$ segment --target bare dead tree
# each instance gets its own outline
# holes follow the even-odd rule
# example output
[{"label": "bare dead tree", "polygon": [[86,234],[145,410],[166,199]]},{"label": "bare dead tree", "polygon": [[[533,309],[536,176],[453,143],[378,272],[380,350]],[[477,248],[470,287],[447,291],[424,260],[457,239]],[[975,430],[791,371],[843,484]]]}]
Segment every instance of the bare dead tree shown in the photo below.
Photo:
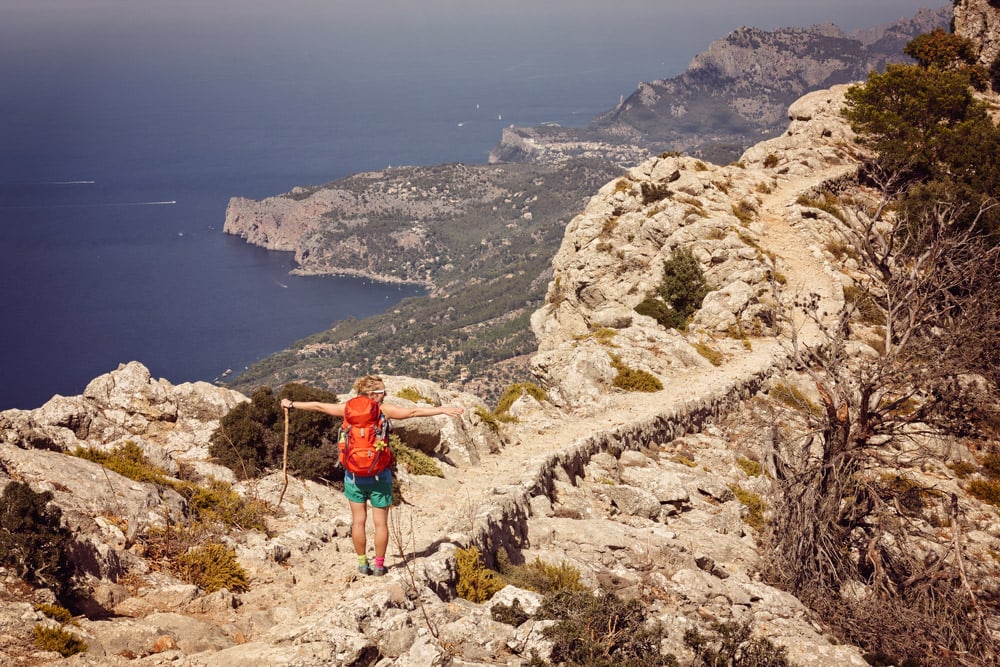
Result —
[{"label": "bare dead tree", "polygon": [[[860,257],[855,283],[859,295],[831,322],[818,315],[816,295],[796,303],[820,329],[822,341],[809,346],[792,331],[792,356],[814,383],[822,405],[818,415],[809,415],[804,432],[777,447],[778,464],[785,474],[776,482],[781,500],[768,536],[771,555],[769,576],[829,618],[836,618],[846,639],[860,645],[943,665],[987,665],[998,656],[983,609],[967,580],[963,563],[958,502],[939,508],[952,524],[954,539],[944,541],[922,529],[914,506],[927,502],[919,490],[907,497],[906,483],[883,473],[902,441],[914,442],[920,435],[966,433],[979,426],[964,407],[975,397],[971,387],[997,387],[997,350],[1000,346],[1000,301],[993,286],[1000,263],[1000,249],[969,226],[955,225],[963,204],[942,200],[926,208],[916,220],[893,214],[890,194],[870,202],[857,201],[841,218],[840,232]],[[879,314],[879,354],[863,356],[847,354],[862,302]],[[919,550],[905,548],[917,535],[929,548]],[[981,206],[977,219],[994,203]]]}]

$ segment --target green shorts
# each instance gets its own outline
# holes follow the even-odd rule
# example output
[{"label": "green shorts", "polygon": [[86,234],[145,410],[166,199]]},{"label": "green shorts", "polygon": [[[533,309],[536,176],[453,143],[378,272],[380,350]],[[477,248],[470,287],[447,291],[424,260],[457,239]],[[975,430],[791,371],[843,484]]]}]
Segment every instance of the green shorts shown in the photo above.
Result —
[{"label": "green shorts", "polygon": [[369,501],[374,508],[389,508],[392,503],[392,477],[391,470],[387,470],[375,477],[364,477],[356,476],[350,473],[345,473],[344,486],[344,495],[350,502],[361,503]]}]

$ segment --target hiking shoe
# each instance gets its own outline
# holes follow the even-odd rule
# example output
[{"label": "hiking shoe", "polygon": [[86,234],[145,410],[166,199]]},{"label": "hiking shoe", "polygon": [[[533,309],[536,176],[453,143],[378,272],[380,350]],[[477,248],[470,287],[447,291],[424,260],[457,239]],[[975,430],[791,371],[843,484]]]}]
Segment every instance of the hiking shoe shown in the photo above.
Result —
[{"label": "hiking shoe", "polygon": [[383,576],[387,573],[387,568],[383,567],[376,567],[370,572],[375,576]]},{"label": "hiking shoe", "polygon": [[359,565],[358,570],[359,574],[367,576],[373,574],[373,570],[369,565],[365,564],[366,565]]}]

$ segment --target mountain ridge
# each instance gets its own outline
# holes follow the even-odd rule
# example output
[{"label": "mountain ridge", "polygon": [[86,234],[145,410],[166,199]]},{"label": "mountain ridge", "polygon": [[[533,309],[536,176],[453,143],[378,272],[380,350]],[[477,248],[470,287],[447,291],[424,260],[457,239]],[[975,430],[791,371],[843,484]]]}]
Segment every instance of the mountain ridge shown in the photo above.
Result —
[{"label": "mountain ridge", "polygon": [[665,151],[682,151],[721,164],[733,161],[751,144],[782,131],[786,107],[808,91],[864,79],[869,71],[883,69],[887,63],[909,60],[903,53],[903,46],[916,35],[949,25],[951,7],[919,11],[914,17],[846,34],[833,23],[801,28],[780,28],[772,31],[743,26],[716,41],[692,59],[685,72],[673,78],[641,83],[637,90],[583,128],[534,127],[505,129],[500,143],[491,151],[491,161],[553,161],[569,155],[594,154],[603,151],[618,164],[635,164],[637,156],[647,157]]}]

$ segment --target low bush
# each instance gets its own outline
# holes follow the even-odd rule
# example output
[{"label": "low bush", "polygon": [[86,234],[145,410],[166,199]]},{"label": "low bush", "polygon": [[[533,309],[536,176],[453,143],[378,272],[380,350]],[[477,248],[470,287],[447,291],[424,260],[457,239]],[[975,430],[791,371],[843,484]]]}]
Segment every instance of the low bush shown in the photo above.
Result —
[{"label": "low bush", "polygon": [[220,543],[208,543],[180,555],[176,560],[177,570],[185,580],[198,586],[209,593],[224,589],[234,592],[244,592],[248,590],[248,575],[237,559],[233,550]]},{"label": "low bush", "polygon": [[500,430],[500,421],[497,416],[487,411],[485,408],[477,407],[475,413],[494,434],[499,434]]},{"label": "low bush", "polygon": [[389,440],[389,445],[395,457],[397,465],[404,465],[410,474],[432,476],[443,478],[444,474],[440,467],[435,459],[420,451],[406,446],[398,436],[391,434]]},{"label": "low bush", "polygon": [[626,391],[655,392],[663,389],[663,383],[648,371],[632,368],[626,365],[616,355],[611,356],[612,365],[618,373],[612,381],[612,386]]},{"label": "low bush", "polygon": [[765,526],[765,513],[767,506],[764,500],[757,494],[742,488],[738,485],[731,485],[730,488],[739,502],[744,506],[745,510],[743,514],[743,519],[746,524],[755,529],[759,530]]},{"label": "low bush", "polygon": [[530,615],[524,611],[518,599],[514,598],[509,606],[498,602],[491,607],[491,615],[494,621],[504,623],[514,627],[518,627],[530,618]]},{"label": "low bush", "polygon": [[815,418],[821,419],[824,414],[823,409],[815,402],[810,399],[803,391],[791,384],[783,382],[779,382],[772,386],[768,391],[768,395],[775,400],[796,411],[803,410]]},{"label": "low bush", "polygon": [[266,516],[272,512],[271,506],[264,501],[240,496],[228,482],[213,479],[205,486],[185,481],[171,481],[170,485],[187,500],[187,507],[191,520],[204,523],[219,524],[228,528],[266,531]]},{"label": "low bush", "polygon": [[523,382],[510,385],[501,396],[494,411],[495,415],[508,413],[511,406],[517,399],[526,394],[530,396],[540,403],[549,399],[544,390],[536,384],[528,382]]},{"label": "low bush", "polygon": [[207,486],[190,481],[170,478],[165,470],[151,464],[141,448],[129,441],[107,452],[88,448],[77,448],[72,455],[95,462],[121,475],[137,481],[152,483],[158,486],[175,490],[187,501],[188,519],[194,522],[219,524],[228,528],[265,530],[265,517],[272,512],[271,507],[267,502],[241,497],[228,482],[213,479],[208,482]]},{"label": "low bush", "polygon": [[683,330],[686,325],[686,318],[666,304],[662,299],[655,295],[647,295],[634,309],[638,314],[650,317],[654,319],[662,326],[667,329],[674,329]]},{"label": "low bush", "polygon": [[711,634],[704,635],[695,629],[688,629],[684,635],[684,643],[691,648],[695,656],[693,666],[702,667],[721,667],[729,665],[739,665],[743,667],[788,667],[785,648],[777,646],[765,637],[754,637],[749,623],[720,623],[714,625]]},{"label": "low bush", "polygon": [[62,628],[57,628],[40,625],[35,625],[32,630],[34,644],[41,650],[56,652],[64,657],[68,657],[79,653],[86,652],[89,648],[86,642],[72,633]]},{"label": "low bush", "polygon": [[68,554],[74,540],[70,530],[62,525],[62,512],[57,506],[49,504],[53,498],[52,492],[34,492],[29,485],[18,481],[11,481],[6,486],[0,499],[0,565],[11,568],[17,575],[33,586],[50,589],[59,600],[65,599],[73,592],[75,571]]},{"label": "low bush", "polygon": [[746,225],[752,222],[755,218],[756,212],[752,205],[745,201],[741,201],[737,204],[734,204],[731,208],[732,212],[740,222]]},{"label": "low bush", "polygon": [[816,197],[810,197],[804,194],[797,198],[796,203],[802,206],[821,210],[841,221],[846,221],[846,218],[839,204],[838,198],[830,192],[826,191]]},{"label": "low bush", "polygon": [[984,456],[982,460],[982,468],[983,474],[992,479],[1000,479],[1000,455],[991,453]]},{"label": "low bush", "polygon": [[577,568],[564,561],[557,566],[537,558],[533,562],[516,565],[510,564],[505,558],[500,558],[500,573],[504,581],[514,586],[546,595],[565,590],[574,591],[582,591],[587,590],[581,581],[581,573]]},{"label": "low bush", "polygon": [[456,560],[457,574],[456,591],[458,596],[476,603],[482,603],[489,599],[506,585],[497,572],[489,569],[483,564],[480,552],[475,546],[464,549],[456,550]]},{"label": "low bush", "polygon": [[736,462],[738,467],[746,474],[751,477],[758,477],[763,473],[763,469],[761,463],[744,457],[739,457]]},{"label": "low bush", "polygon": [[[257,388],[251,395],[251,401],[239,404],[224,416],[211,438],[209,452],[217,462],[230,468],[240,479],[252,479],[282,466],[284,451],[284,416],[280,404],[280,398],[288,398],[294,401],[338,402],[336,394],[293,383],[284,386],[276,397],[268,387]],[[341,420],[322,413],[292,409],[289,416],[288,471],[299,477],[319,482],[342,479],[343,473],[337,467],[336,437]]]},{"label": "low bush", "polygon": [[677,663],[675,656],[661,653],[661,644],[666,634],[661,624],[648,622],[644,604],[638,600],[625,601],[610,593],[595,595],[589,592],[564,590],[545,597],[535,618],[552,620],[556,623],[544,629],[543,634],[553,642],[551,661],[555,664],[584,665],[591,667],[675,667]]},{"label": "low bush", "polygon": [[412,387],[406,387],[395,393],[397,397],[416,403],[434,404],[432,400],[422,394],[416,389]]},{"label": "low bush", "polygon": [[636,312],[652,317],[666,328],[685,329],[689,319],[701,306],[703,300],[710,290],[699,262],[689,248],[681,247],[674,250],[670,258],[664,262],[664,276],[659,286],[647,295],[641,303],[635,308]]},{"label": "low bush", "polygon": [[978,479],[970,482],[967,488],[969,494],[984,502],[1000,507],[1000,482],[992,480],[979,480]]},{"label": "low bush", "polygon": [[696,342],[694,345],[695,350],[703,357],[709,361],[714,366],[719,366],[723,363],[724,357],[722,352],[708,344],[700,342]]},{"label": "low bush", "polygon": [[34,605],[34,610],[39,612],[63,625],[68,624],[73,622],[73,618],[71,612],[63,606],[55,604],[42,603]]},{"label": "low bush", "polygon": [[137,444],[131,441],[127,441],[109,451],[105,451],[89,448],[76,448],[71,452],[74,456],[97,463],[121,475],[137,481],[144,482],[161,483],[168,474],[165,470],[151,464],[144,452]]}]

